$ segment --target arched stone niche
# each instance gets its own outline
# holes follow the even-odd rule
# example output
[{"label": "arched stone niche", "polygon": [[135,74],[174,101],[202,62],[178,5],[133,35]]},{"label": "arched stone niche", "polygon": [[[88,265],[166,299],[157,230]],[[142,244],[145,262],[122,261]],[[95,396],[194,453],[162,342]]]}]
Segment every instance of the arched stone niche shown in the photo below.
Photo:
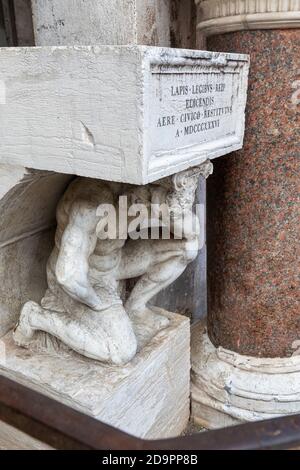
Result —
[{"label": "arched stone niche", "polygon": [[54,244],[55,216],[57,203],[73,176],[44,171],[30,170],[20,166],[0,165],[0,211],[1,215],[0,222],[0,337],[6,334],[17,322],[20,312],[21,306],[29,299],[40,301],[46,289],[46,263]]}]

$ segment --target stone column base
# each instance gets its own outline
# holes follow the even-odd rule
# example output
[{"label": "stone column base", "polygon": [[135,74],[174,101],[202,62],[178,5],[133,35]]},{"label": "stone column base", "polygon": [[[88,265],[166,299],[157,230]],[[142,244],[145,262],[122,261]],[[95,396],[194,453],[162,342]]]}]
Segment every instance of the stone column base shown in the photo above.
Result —
[{"label": "stone column base", "polygon": [[259,358],[244,356],[221,347],[215,348],[207,336],[206,323],[202,322],[194,327],[192,334],[192,417],[196,423],[208,429],[216,429],[244,422],[262,420],[300,412],[300,356],[295,356],[288,358]]}]

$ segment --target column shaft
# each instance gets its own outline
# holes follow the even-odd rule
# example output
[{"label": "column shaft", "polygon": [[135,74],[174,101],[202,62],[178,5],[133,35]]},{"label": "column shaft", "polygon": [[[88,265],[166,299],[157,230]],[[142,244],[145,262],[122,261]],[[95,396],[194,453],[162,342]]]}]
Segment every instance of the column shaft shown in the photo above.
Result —
[{"label": "column shaft", "polygon": [[208,264],[209,305],[208,328],[210,338],[214,344],[247,355],[268,357],[291,356],[300,337],[299,270],[300,173],[299,144],[300,133],[299,118],[299,98],[295,94],[300,88],[299,77],[300,31],[292,30],[245,31],[210,37],[208,41],[208,49],[250,53],[251,61],[245,142],[243,150],[228,157],[223,157],[215,162],[215,175],[208,180]]}]

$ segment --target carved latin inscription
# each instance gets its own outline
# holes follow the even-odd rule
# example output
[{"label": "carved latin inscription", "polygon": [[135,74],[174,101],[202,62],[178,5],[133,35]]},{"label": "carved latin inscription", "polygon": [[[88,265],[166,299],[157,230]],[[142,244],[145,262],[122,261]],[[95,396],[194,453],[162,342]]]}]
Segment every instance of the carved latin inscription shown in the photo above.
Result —
[{"label": "carved latin inscription", "polygon": [[153,67],[152,72],[152,78],[151,127],[154,145],[154,154],[163,153],[178,148],[203,144],[236,135],[238,114],[238,106],[239,72],[229,68],[225,70],[213,69],[205,67],[190,66],[180,67]]}]

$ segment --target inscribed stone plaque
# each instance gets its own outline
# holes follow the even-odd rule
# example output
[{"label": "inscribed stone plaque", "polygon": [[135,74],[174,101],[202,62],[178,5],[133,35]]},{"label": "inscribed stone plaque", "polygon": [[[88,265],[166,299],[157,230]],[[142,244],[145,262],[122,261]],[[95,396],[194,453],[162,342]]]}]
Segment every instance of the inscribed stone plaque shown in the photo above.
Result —
[{"label": "inscribed stone plaque", "polygon": [[155,64],[151,66],[150,140],[151,144],[149,172],[159,171],[163,162],[168,160],[168,165],[180,165],[180,162],[198,160],[200,154],[212,158],[222,155],[240,147],[242,143],[244,130],[244,115],[247,84],[247,69],[244,57],[234,59],[233,55],[221,54],[212,59],[199,59],[196,52],[194,60],[187,59],[180,62],[171,58],[168,65]]}]

